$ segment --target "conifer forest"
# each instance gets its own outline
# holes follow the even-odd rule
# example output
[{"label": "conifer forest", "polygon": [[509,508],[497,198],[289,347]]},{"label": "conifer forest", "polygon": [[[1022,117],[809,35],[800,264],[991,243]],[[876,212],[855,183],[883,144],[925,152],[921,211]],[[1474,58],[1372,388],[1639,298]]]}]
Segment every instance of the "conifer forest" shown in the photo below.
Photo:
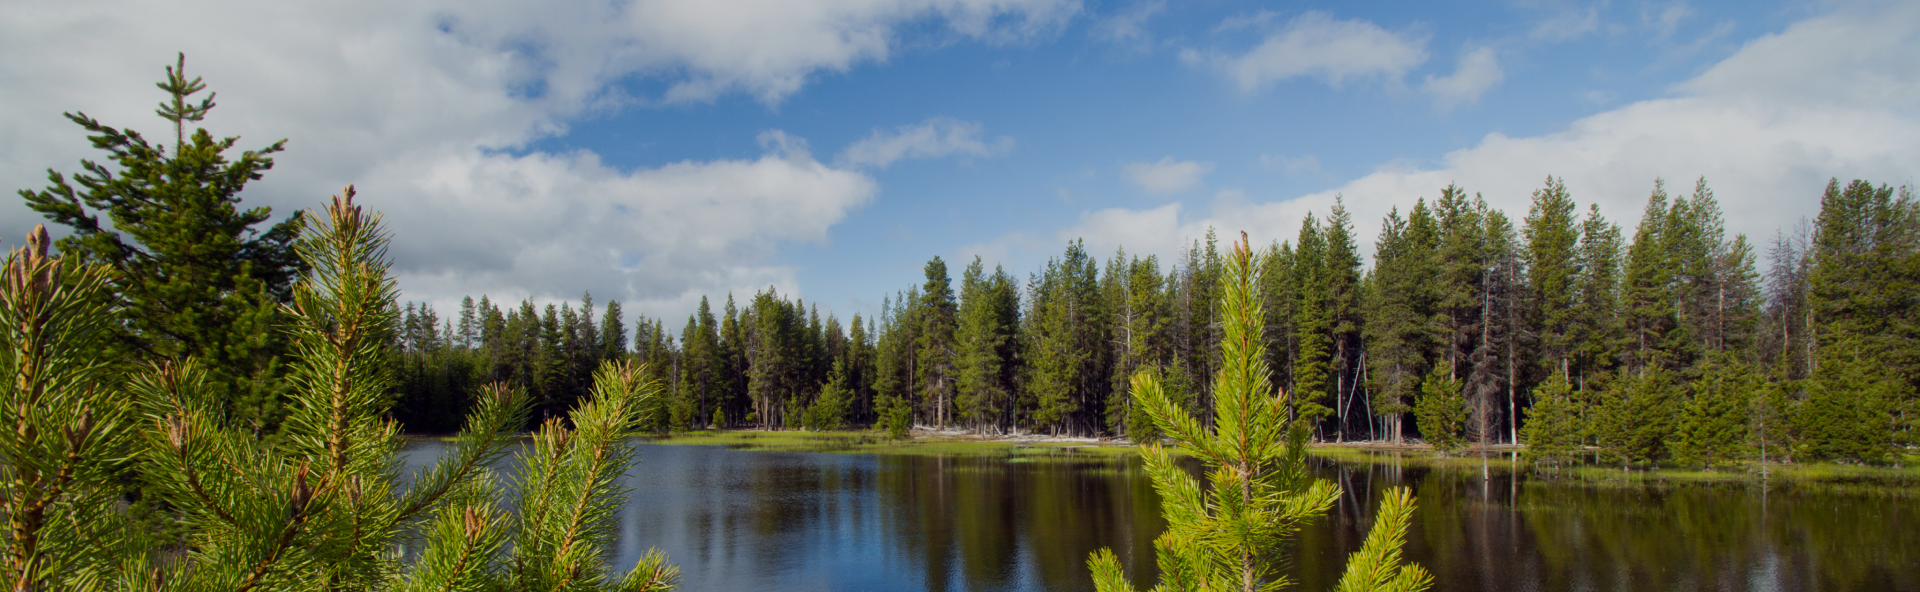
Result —
[{"label": "conifer forest", "polygon": [[[1521,442],[1544,463],[1594,459],[1611,465],[1668,461],[1705,467],[1753,459],[1881,462],[1912,441],[1920,356],[1920,203],[1909,188],[1836,180],[1807,194],[1821,203],[1818,219],[1771,237],[1727,236],[1719,203],[1705,178],[1677,191],[1656,179],[1638,219],[1618,221],[1578,202],[1573,189],[1549,176],[1524,212],[1499,212],[1463,187],[1411,199],[1379,223],[1371,261],[1361,257],[1353,219],[1340,207],[1307,218],[1260,262],[1274,386],[1294,394],[1291,414],[1312,420],[1316,441],[1425,442],[1442,449]],[[879,316],[842,318],[772,289],[749,295],[712,295],[686,320],[647,319],[626,327],[619,303],[512,304],[467,298],[457,312],[407,304],[393,354],[400,378],[395,415],[411,430],[432,433],[454,430],[479,385],[500,381],[526,390],[544,414],[568,407],[584,393],[593,368],[614,357],[642,359],[667,393],[645,422],[652,431],[716,428],[800,429],[936,427],[999,434],[1017,432],[1141,439],[1155,436],[1127,384],[1140,371],[1162,376],[1172,396],[1200,414],[1210,407],[1209,378],[1219,370],[1219,296],[1223,263],[1218,237],[1209,234],[1175,260],[1089,252],[1078,242],[1024,277],[976,260],[959,267],[935,256],[925,264],[925,279],[888,296]]]}]

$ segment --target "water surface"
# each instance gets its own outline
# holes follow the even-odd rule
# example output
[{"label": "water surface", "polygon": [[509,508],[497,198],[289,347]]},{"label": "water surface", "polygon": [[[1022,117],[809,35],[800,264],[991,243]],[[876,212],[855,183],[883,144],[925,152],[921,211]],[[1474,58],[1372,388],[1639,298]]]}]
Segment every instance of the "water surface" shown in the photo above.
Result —
[{"label": "water surface", "polygon": [[[1088,454],[965,456],[856,455],[746,451],[721,447],[641,444],[640,459],[626,481],[633,491],[623,510],[615,565],[629,566],[649,547],[660,547],[684,573],[684,591],[1075,591],[1092,590],[1085,560],[1097,548],[1113,547],[1143,590],[1153,584],[1151,540],[1165,529],[1151,485],[1136,458]],[[1435,573],[1439,590],[1592,591],[1634,590],[1789,591],[1920,590],[1920,537],[1914,499],[1880,493],[1833,493],[1739,483],[1658,487],[1607,487],[1498,471],[1435,470],[1389,464],[1344,464],[1316,459],[1316,473],[1341,485],[1345,493],[1334,509],[1300,536],[1288,572],[1306,590],[1329,590],[1370,526],[1381,494],[1387,487],[1413,486],[1420,505],[1409,533],[1407,556]],[[424,440],[410,448],[411,465],[437,455],[444,445]]]}]

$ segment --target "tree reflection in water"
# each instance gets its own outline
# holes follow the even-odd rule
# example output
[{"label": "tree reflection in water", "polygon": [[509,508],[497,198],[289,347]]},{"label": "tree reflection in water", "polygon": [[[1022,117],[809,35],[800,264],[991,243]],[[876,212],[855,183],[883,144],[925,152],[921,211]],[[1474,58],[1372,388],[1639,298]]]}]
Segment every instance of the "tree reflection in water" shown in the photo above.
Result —
[{"label": "tree reflection in water", "polygon": [[[1085,454],[938,457],[777,453],[649,444],[641,446],[642,463],[631,471],[616,565],[629,565],[649,546],[659,546],[683,569],[686,590],[1091,591],[1085,557],[1095,549],[1111,546],[1142,588],[1151,583],[1152,540],[1164,527],[1150,483],[1135,459]],[[1582,591],[1586,590],[1839,591],[1920,590],[1920,526],[1911,495],[1817,493],[1777,484],[1770,492],[1744,483],[1650,487],[1603,487],[1519,476],[1497,461],[1491,471],[1440,471],[1391,464],[1353,465],[1321,460],[1316,471],[1347,492],[1327,518],[1302,533],[1290,570],[1303,591],[1331,590],[1349,553],[1360,545],[1385,488],[1412,485],[1421,503],[1408,539],[1407,557],[1435,573],[1437,590]],[[437,454],[440,444],[422,440],[413,449],[415,463]]]}]

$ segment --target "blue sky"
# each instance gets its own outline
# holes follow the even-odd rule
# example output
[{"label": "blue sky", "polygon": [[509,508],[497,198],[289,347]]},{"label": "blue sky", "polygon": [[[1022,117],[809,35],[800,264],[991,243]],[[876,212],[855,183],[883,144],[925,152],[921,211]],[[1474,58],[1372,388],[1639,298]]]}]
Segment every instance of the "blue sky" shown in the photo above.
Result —
[{"label": "blue sky", "polygon": [[[1547,174],[1563,176],[1573,194],[1631,231],[1656,176],[1678,191],[1704,175],[1727,211],[1728,227],[1763,242],[1812,213],[1828,176],[1907,185],[1920,162],[1920,7],[1901,2],[1576,2],[1404,3],[1102,2],[1063,0],[668,1],[529,3],[476,1],[79,3],[5,0],[0,45],[14,59],[0,65],[0,178],[15,188],[40,188],[48,167],[71,172],[91,152],[61,111],[77,110],[162,137],[152,85],[178,50],[221,97],[207,127],[250,148],[289,137],[288,151],[245,199],[283,211],[316,205],[347,182],[389,217],[397,272],[408,297],[448,308],[463,295],[572,301],[584,290],[678,325],[701,295],[746,295],[771,285],[842,315],[874,313],[882,296],[918,282],[927,258],[946,257],[955,273],[976,254],[1024,278],[1077,237],[1104,259],[1116,248],[1171,258],[1210,227],[1267,241],[1293,237],[1305,213],[1324,214],[1338,194],[1369,241],[1384,214],[1455,181],[1518,218]],[[0,232],[19,237],[37,218],[16,202],[0,207]]]}]

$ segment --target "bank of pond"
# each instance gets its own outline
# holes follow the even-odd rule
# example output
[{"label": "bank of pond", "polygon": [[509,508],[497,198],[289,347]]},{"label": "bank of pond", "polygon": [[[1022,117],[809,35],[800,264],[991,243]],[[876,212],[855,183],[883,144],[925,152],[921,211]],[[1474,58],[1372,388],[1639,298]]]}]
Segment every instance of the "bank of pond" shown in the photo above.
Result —
[{"label": "bank of pond", "polygon": [[[640,442],[640,463],[629,471],[614,565],[630,565],[651,546],[663,550],[684,571],[684,590],[1073,591],[1093,589],[1085,559],[1095,550],[1111,546],[1141,588],[1154,584],[1152,540],[1164,530],[1157,497],[1132,448],[1096,442],[924,438],[903,444],[859,433],[718,432]],[[1920,475],[1911,469],[1771,466],[1764,472],[1594,469],[1531,470],[1508,450],[1438,459],[1426,451],[1316,446],[1312,471],[1345,491],[1332,512],[1305,530],[1289,550],[1288,574],[1305,590],[1332,590],[1348,554],[1359,547],[1387,487],[1412,486],[1420,505],[1408,536],[1407,557],[1435,573],[1437,590],[1861,590],[1920,590]],[[422,465],[445,449],[445,442],[420,438],[408,444],[409,467]]]}]

